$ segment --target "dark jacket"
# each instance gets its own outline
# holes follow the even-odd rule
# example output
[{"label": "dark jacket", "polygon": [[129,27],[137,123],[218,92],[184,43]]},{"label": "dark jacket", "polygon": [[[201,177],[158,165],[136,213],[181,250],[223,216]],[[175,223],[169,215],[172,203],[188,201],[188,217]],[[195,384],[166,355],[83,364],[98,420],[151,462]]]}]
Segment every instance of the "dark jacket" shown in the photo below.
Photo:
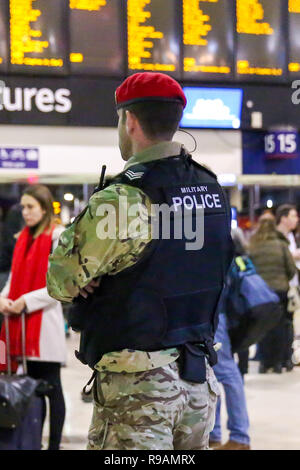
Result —
[{"label": "dark jacket", "polygon": [[16,241],[15,235],[22,229],[23,223],[21,208],[20,204],[15,204],[17,205],[12,206],[7,215],[5,220],[3,224],[3,228],[1,244],[0,253],[0,272],[8,272],[10,271],[13,253]]},{"label": "dark jacket", "polygon": [[254,247],[250,246],[250,256],[254,264],[257,271],[270,287],[279,292],[287,292],[289,289],[289,281],[292,279],[296,272],[296,267],[292,256],[289,249],[289,242],[281,232],[278,231],[271,235],[269,239]]}]

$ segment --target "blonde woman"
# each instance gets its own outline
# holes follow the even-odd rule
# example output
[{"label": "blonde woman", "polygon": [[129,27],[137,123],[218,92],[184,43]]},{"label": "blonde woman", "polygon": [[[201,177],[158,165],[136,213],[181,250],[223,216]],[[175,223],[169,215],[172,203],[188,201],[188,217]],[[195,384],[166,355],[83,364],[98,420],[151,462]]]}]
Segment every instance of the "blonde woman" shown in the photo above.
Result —
[{"label": "blonde woman", "polygon": [[[32,185],[25,189],[20,202],[25,225],[23,229],[18,235],[14,251],[10,276],[0,296],[0,311],[5,315],[9,315],[10,333],[10,348],[14,366],[16,370],[21,352],[21,324],[20,313],[26,311],[26,354],[28,370],[28,374],[34,378],[46,380],[52,387],[48,395],[50,406],[50,428],[49,449],[55,450],[59,448],[65,415],[65,405],[60,376],[61,363],[65,362],[66,354],[64,323],[61,304],[47,294],[46,277],[49,255],[57,243],[63,227],[55,225],[53,213],[53,199],[48,187],[41,185]],[[5,342],[5,333],[3,324],[0,335],[0,339]],[[46,412],[46,407],[44,402],[44,419]]]}]

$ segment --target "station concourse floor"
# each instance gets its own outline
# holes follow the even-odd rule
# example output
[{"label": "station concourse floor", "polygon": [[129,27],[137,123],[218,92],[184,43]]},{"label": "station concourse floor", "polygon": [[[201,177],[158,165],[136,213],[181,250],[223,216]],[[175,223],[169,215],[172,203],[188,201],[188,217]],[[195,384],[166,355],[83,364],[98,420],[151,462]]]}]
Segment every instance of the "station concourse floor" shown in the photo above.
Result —
[{"label": "station concourse floor", "polygon": [[[258,361],[249,361],[250,371],[245,380],[245,385],[250,423],[251,446],[253,450],[300,450],[300,367],[295,367],[292,372],[279,374],[258,374]],[[67,366],[62,369],[62,377],[67,409],[63,437],[61,446],[63,450],[85,450],[87,442],[87,433],[92,413],[92,403],[83,403],[79,394],[91,375],[91,371],[88,367],[81,364],[74,356],[74,350],[78,348],[79,336],[73,332],[67,340],[68,350],[68,359]],[[224,443],[229,438],[226,429],[226,415],[225,406],[222,405],[222,417],[223,437]],[[48,431],[45,425],[45,438]],[[46,441],[44,437],[44,449],[46,446]]]}]

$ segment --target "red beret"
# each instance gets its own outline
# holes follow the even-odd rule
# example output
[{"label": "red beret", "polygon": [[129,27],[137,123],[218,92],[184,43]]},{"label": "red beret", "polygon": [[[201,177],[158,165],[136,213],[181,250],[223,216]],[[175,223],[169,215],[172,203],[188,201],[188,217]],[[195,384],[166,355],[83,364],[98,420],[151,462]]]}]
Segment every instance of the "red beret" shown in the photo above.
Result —
[{"label": "red beret", "polygon": [[131,104],[139,102],[151,101],[180,102],[185,108],[186,104],[186,98],[182,89],[178,82],[169,76],[162,73],[143,72],[141,73],[137,73],[128,77],[116,90],[116,104],[118,109]]}]

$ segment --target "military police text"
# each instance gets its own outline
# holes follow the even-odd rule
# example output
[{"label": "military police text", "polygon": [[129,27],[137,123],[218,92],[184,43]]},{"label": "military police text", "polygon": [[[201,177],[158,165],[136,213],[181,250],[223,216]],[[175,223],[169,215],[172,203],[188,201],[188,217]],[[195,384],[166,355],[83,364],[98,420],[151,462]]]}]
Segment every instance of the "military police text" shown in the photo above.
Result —
[{"label": "military police text", "polygon": [[[217,193],[208,193],[208,186],[191,186],[189,187],[181,187],[181,192],[184,196],[173,197],[172,200],[175,211],[177,211],[179,206],[183,206],[187,209],[190,210],[194,208],[199,209],[203,208],[206,209],[219,209],[223,207],[220,200],[220,195]],[[187,193],[192,195],[186,195]],[[205,194],[198,194],[203,193]]]}]

